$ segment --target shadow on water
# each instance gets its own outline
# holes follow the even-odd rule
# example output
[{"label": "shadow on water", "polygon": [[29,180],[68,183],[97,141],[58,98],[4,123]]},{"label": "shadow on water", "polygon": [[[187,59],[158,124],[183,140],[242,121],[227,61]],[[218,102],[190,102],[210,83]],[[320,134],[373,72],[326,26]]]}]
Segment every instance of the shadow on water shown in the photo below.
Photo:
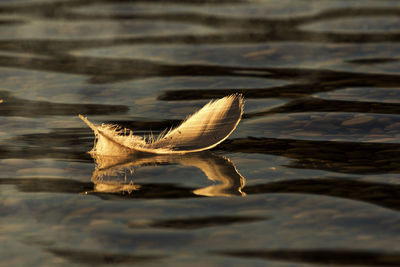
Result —
[{"label": "shadow on water", "polygon": [[282,250],[253,250],[217,252],[217,254],[244,258],[255,258],[274,261],[286,261],[300,263],[308,263],[312,264],[358,266],[400,266],[400,254],[398,253],[381,252],[346,249],[328,250],[319,249],[307,250],[294,250],[284,249]]},{"label": "shadow on water", "polygon": [[394,103],[372,102],[360,102],[340,100],[328,100],[316,98],[301,98],[292,101],[280,107],[273,108],[265,112],[256,113],[252,114],[247,114],[246,118],[256,117],[260,116],[264,116],[269,114],[284,113],[311,112],[345,112],[366,113],[389,114],[400,114],[400,104]]},{"label": "shadow on water", "polygon": [[71,249],[59,249],[53,248],[51,249],[47,249],[47,251],[59,257],[64,258],[73,263],[86,264],[90,265],[107,264],[113,265],[114,264],[137,264],[157,261],[167,257],[166,256],[156,255],[134,255],[128,254],[108,253],[92,251],[86,251]]},{"label": "shadow on water", "polygon": [[363,59],[358,59],[348,60],[345,62],[354,63],[352,64],[367,65],[378,64],[395,62],[399,61],[398,59],[390,58],[367,58]]},{"label": "shadow on water", "polygon": [[128,107],[121,105],[88,104],[75,104],[55,103],[47,101],[35,101],[18,98],[11,95],[8,91],[0,90],[0,99],[3,101],[0,106],[0,116],[14,116],[31,117],[54,116],[76,116],[76,114],[99,115],[118,114],[122,114],[128,111]]},{"label": "shadow on water", "polygon": [[284,181],[273,182],[245,187],[244,189],[246,193],[250,195],[264,193],[264,194],[275,193],[288,193],[311,194],[326,196],[330,196],[350,199],[369,203],[395,210],[400,210],[400,201],[396,195],[398,195],[400,191],[400,186],[380,183],[365,182],[344,178],[324,178],[322,179],[303,179]]},{"label": "shadow on water", "polygon": [[[262,221],[267,219],[262,217],[242,216],[210,216],[208,217],[195,217],[178,219],[162,220],[158,220],[149,224],[148,227],[161,228],[173,229],[182,230],[189,230],[200,229],[208,227],[223,226],[240,223],[246,223]],[[138,225],[134,222],[127,225],[132,228],[143,227],[143,224]]]},{"label": "shadow on water", "polygon": [[356,174],[372,174],[399,173],[400,169],[400,158],[398,157],[400,148],[398,144],[388,143],[372,143],[350,142],[326,141],[304,140],[265,138],[244,138],[227,140],[218,146],[218,149],[229,152],[257,153],[278,155],[293,159],[289,166],[292,168],[313,169]]},{"label": "shadow on water", "polygon": [[[221,97],[228,93],[240,92],[247,98],[295,98],[302,97],[321,92],[326,92],[348,87],[361,87],[365,86],[386,87],[390,88],[397,87],[400,81],[400,76],[392,74],[368,74],[352,72],[325,70],[302,69],[296,68],[248,68],[246,74],[249,76],[288,80],[293,81],[298,81],[301,83],[282,86],[264,88],[242,89],[214,89],[182,90],[166,90],[163,94],[159,96],[159,100],[173,101],[190,99],[193,100],[213,98]],[[243,68],[235,70],[239,71],[247,70]]]}]

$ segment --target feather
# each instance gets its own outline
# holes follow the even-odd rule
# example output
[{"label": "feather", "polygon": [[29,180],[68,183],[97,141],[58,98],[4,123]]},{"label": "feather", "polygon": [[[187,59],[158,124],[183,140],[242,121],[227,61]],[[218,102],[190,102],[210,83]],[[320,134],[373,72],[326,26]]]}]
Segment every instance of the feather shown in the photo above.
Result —
[{"label": "feather", "polygon": [[[119,156],[139,152],[161,154],[184,153],[201,151],[214,147],[226,139],[234,130],[237,126],[242,116],[244,103],[242,95],[234,94],[215,101],[211,101],[194,114],[190,116],[179,126],[160,136],[155,140],[151,137],[147,140],[140,136],[133,135],[132,131],[122,128],[117,125],[106,124],[98,125],[93,124],[86,118],[81,115],[78,116],[94,131],[95,137],[95,143],[91,153],[101,155]],[[124,134],[128,131],[128,135]]]}]

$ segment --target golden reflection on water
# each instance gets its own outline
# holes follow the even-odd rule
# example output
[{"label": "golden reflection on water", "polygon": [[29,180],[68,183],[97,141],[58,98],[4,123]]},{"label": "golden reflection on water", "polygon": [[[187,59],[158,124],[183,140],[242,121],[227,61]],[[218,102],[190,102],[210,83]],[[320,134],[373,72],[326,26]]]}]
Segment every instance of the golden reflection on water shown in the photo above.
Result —
[{"label": "golden reflection on water", "polygon": [[96,166],[91,179],[94,184],[94,188],[93,192],[102,193],[116,193],[121,192],[134,193],[134,191],[140,190],[141,186],[134,183],[134,175],[135,169],[145,166],[153,165],[151,166],[170,164],[176,164],[184,166],[196,167],[202,171],[210,181],[216,182],[215,184],[205,187],[192,190],[195,195],[214,197],[246,196],[246,192],[241,191],[245,185],[245,179],[237,170],[234,164],[227,158],[211,152],[203,152],[199,153],[191,153],[179,155],[168,155],[138,154],[126,156],[105,156],[93,155]]}]

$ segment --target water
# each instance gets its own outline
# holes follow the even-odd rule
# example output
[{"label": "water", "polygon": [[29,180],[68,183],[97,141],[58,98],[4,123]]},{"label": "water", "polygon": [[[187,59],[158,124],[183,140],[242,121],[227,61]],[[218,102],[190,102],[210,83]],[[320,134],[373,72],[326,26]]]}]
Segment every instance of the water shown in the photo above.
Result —
[{"label": "water", "polygon": [[[311,266],[341,265],[400,266],[400,121],[399,60],[400,6],[398,1],[347,1],[341,0],[307,1],[253,1],[237,0],[215,1],[80,1],[10,0],[0,2],[0,121],[0,265],[5,266],[138,265],[173,266]],[[76,115],[83,114],[93,121],[117,123],[133,130],[136,134],[157,133],[178,123],[209,100],[240,91],[246,98],[244,118],[231,137],[211,151],[180,156],[133,157],[122,162],[115,159],[93,159],[87,152],[93,147],[93,133]]]}]

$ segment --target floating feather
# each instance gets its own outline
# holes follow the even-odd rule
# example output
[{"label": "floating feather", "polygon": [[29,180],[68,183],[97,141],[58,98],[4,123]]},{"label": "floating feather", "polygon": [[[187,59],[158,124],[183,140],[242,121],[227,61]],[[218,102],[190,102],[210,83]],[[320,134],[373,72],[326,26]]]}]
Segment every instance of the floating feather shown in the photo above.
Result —
[{"label": "floating feather", "polygon": [[[214,147],[226,139],[234,130],[237,126],[241,118],[243,111],[243,97],[239,94],[234,94],[215,101],[211,101],[194,114],[189,117],[178,127],[160,135],[156,140],[151,139],[147,140],[140,136],[133,135],[132,131],[127,129],[123,129],[117,125],[106,124],[96,125],[91,122],[81,115],[78,116],[95,132],[95,145],[91,152],[92,154],[118,156],[140,152],[160,154],[183,153],[202,151]],[[129,134],[126,135],[127,130]]]}]

